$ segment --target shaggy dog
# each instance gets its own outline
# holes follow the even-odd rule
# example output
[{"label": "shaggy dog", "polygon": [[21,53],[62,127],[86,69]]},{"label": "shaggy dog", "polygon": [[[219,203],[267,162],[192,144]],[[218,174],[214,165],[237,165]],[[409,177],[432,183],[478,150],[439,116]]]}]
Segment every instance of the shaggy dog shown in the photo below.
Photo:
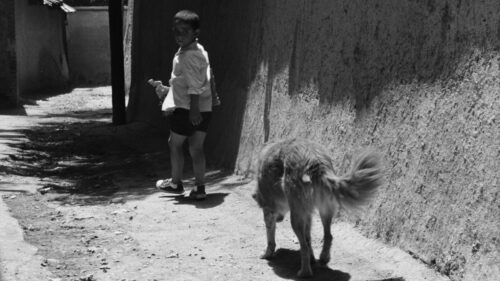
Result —
[{"label": "shaggy dog", "polygon": [[338,211],[340,207],[350,210],[354,210],[364,205],[374,195],[377,188],[381,183],[382,174],[379,165],[379,156],[371,151],[362,155],[355,161],[352,170],[345,175],[339,177],[334,173],[332,161],[326,148],[314,142],[301,139],[289,139],[266,145],[259,155],[257,165],[257,188],[253,197],[263,210],[267,236],[267,248],[261,258],[268,259],[272,258],[276,246],[275,241],[276,222],[282,221],[286,213],[290,210],[291,225],[300,242],[301,267],[298,273],[298,277],[305,277],[312,276],[311,264],[316,261],[311,246],[311,219],[314,208],[318,209],[324,229],[324,241],[319,261],[321,265],[325,265],[329,262],[332,239],[330,227],[333,217]]}]

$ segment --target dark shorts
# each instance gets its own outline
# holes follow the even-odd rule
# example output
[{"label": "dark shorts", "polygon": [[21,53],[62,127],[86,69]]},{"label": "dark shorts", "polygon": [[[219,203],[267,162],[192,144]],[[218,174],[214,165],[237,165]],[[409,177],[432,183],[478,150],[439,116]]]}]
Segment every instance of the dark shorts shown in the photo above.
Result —
[{"label": "dark shorts", "polygon": [[170,122],[170,130],[180,135],[189,136],[193,135],[196,131],[200,131],[207,132],[210,123],[212,112],[201,112],[202,117],[202,121],[199,125],[195,126],[190,122],[189,117],[189,110],[181,108],[176,108],[172,114],[168,117]]}]

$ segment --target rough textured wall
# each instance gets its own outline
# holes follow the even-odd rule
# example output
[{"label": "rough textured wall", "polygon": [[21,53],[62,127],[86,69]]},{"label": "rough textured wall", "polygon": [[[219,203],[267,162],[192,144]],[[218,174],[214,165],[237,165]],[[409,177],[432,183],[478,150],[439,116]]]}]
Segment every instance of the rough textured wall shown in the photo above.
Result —
[{"label": "rough textured wall", "polygon": [[0,107],[9,107],[17,104],[18,100],[17,92],[16,67],[16,53],[15,30],[14,15],[15,17],[15,5],[13,0],[7,1],[0,1]]},{"label": "rough textured wall", "polygon": [[292,136],[301,136],[319,141],[330,148],[341,172],[346,170],[353,155],[366,146],[375,147],[385,155],[386,185],[366,215],[357,221],[367,234],[410,251],[455,280],[495,280],[499,277],[500,236],[499,171],[500,135],[499,125],[500,98],[499,94],[500,2],[495,0],[393,0],[379,1],[357,0],[264,0],[248,1],[212,0],[135,1],[131,92],[128,110],[130,121],[161,121],[153,91],[144,82],[150,77],[168,80],[172,57],[176,49],[170,29],[171,16],[180,9],[189,8],[199,12],[202,19],[201,41],[210,54],[223,104],[214,114],[206,146],[209,161],[234,167],[239,173],[250,173],[256,153],[264,142]]},{"label": "rough textured wall", "polygon": [[455,280],[496,280],[500,273],[500,211],[499,184],[500,128],[499,124],[500,102],[499,88],[500,1],[298,1],[260,1],[261,13],[252,29],[259,33],[254,40],[262,41],[256,60],[249,61],[249,65],[256,68],[248,96],[236,169],[244,173],[250,170],[257,150],[262,143],[290,136],[301,136],[316,140],[328,146],[338,163],[339,171],[345,171],[353,155],[365,146],[375,147],[385,155],[386,184],[367,214],[357,221],[368,234],[412,252]]},{"label": "rough textured wall", "polygon": [[167,131],[169,126],[161,116],[158,104],[158,100],[151,86],[146,83],[148,78],[160,79],[166,82],[170,76],[172,65],[172,59],[177,49],[173,36],[171,22],[175,13],[182,9],[189,9],[197,11],[201,18],[201,30],[200,41],[209,53],[210,62],[214,70],[219,94],[222,100],[222,107],[215,109],[206,146],[209,164],[222,165],[229,167],[234,165],[238,150],[243,116],[249,87],[251,82],[254,70],[251,62],[259,58],[260,41],[255,40],[261,30],[252,28],[258,25],[255,21],[260,13],[260,4],[254,1],[232,0],[178,0],[174,1],[154,0],[147,1],[134,1],[133,28],[131,55],[131,81],[129,102],[127,107],[128,121],[133,122],[148,122],[158,124]]}]

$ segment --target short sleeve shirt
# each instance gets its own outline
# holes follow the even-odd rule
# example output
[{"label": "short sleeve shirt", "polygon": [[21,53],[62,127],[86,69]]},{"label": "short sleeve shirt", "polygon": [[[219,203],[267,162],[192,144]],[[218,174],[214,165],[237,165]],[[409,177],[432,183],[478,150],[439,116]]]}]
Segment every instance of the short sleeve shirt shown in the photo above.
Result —
[{"label": "short sleeve shirt", "polygon": [[201,44],[196,41],[183,50],[179,49],[175,55],[173,60],[173,64],[171,76],[169,83],[171,87],[173,95],[175,107],[178,108],[190,109],[190,95],[199,95],[199,108],[201,112],[208,112],[212,111],[212,102],[210,82],[210,69],[208,55]]}]

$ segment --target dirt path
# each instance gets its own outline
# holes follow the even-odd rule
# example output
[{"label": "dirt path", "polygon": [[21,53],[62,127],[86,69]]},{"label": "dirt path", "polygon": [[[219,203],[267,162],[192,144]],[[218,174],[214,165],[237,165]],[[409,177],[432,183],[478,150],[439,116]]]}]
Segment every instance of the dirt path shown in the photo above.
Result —
[{"label": "dirt path", "polygon": [[[118,128],[110,126],[110,93],[109,88],[79,89],[69,94],[38,100],[38,105],[26,106],[26,116],[9,116],[10,132],[2,136],[4,147],[0,170],[1,179],[0,194],[24,232],[24,239],[37,249],[40,264],[32,265],[33,272],[49,272],[51,277],[32,276],[32,280],[163,280],[273,280],[294,279],[299,263],[298,242],[291,229],[288,217],[278,227],[277,236],[278,250],[273,261],[267,261],[257,258],[265,248],[265,231],[261,212],[251,198],[254,182],[212,168],[208,176],[208,198],[201,202],[194,202],[182,195],[172,195],[155,191],[154,181],[168,172],[165,136],[146,124],[135,124]],[[314,267],[315,280],[358,281],[365,280],[389,281],[402,280],[447,280],[401,251],[362,237],[352,225],[339,222],[333,225],[334,241],[332,248],[332,260],[327,268]],[[320,222],[316,217],[313,229],[313,245],[317,255],[321,244]],[[8,261],[3,260],[2,275],[6,281],[23,279],[12,274]]]}]

